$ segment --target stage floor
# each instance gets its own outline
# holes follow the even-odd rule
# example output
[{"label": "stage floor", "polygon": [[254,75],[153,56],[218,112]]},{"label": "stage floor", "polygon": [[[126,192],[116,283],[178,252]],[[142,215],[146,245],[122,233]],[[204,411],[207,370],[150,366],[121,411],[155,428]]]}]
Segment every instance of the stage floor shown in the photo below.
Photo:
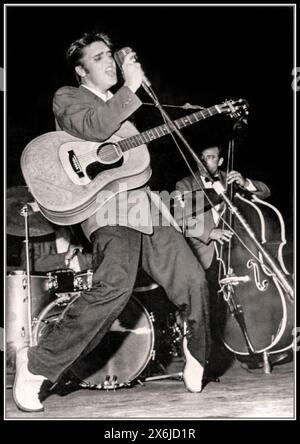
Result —
[{"label": "stage floor", "polygon": [[[200,419],[241,419],[245,418],[258,419],[292,419],[294,415],[294,362],[274,366],[272,374],[264,374],[262,369],[249,370],[242,367],[239,361],[233,360],[230,366],[220,378],[220,382],[211,382],[206,385],[201,393],[195,394],[187,392],[182,381],[178,378],[146,381],[135,385],[129,388],[120,388],[114,391],[94,390],[81,388],[63,396],[54,393],[44,401],[45,411],[38,413],[26,413],[19,411],[13,402],[11,384],[14,376],[9,374],[7,378],[6,401],[6,419],[122,419]],[[167,370],[174,372],[182,370],[183,361],[179,359]]]}]

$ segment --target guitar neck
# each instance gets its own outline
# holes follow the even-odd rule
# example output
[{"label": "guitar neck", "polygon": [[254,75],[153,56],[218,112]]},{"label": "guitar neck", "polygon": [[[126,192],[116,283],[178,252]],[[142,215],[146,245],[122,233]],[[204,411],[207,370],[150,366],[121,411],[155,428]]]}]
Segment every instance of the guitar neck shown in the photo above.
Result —
[{"label": "guitar neck", "polygon": [[215,105],[213,106],[180,118],[174,121],[170,125],[164,124],[149,130],[147,130],[137,135],[132,136],[128,138],[118,142],[118,144],[123,152],[124,152],[141,145],[147,143],[171,133],[175,130],[175,126],[179,129],[186,127],[205,119],[221,112],[219,108]]}]

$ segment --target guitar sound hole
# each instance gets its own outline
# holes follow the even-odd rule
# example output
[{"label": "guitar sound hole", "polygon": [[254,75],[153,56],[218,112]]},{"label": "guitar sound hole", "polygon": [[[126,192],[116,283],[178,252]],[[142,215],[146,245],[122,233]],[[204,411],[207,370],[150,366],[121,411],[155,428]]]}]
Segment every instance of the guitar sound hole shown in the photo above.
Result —
[{"label": "guitar sound hole", "polygon": [[109,163],[113,163],[117,162],[122,155],[118,149],[117,145],[112,143],[103,143],[99,148],[97,151],[97,154],[100,162],[105,164]]}]

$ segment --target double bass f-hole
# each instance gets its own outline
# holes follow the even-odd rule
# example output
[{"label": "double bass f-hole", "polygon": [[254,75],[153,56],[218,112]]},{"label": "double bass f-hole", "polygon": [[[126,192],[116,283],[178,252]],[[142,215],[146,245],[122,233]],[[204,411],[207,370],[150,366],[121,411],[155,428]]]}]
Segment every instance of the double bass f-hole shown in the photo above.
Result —
[{"label": "double bass f-hole", "polygon": [[264,279],[265,280],[261,280],[259,266],[257,262],[252,259],[247,262],[247,267],[253,269],[254,276],[254,280],[257,288],[260,292],[265,292],[268,287],[268,280]]}]

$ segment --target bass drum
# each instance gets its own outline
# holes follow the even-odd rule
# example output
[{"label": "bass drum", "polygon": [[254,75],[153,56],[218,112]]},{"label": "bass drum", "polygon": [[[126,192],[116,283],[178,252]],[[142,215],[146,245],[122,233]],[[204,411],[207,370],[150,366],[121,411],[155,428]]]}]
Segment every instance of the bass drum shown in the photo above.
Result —
[{"label": "bass drum", "polygon": [[[110,329],[95,349],[71,367],[71,373],[82,381],[81,387],[103,389],[114,389],[130,385],[143,371],[151,359],[154,359],[154,345],[155,339],[152,317],[138,299],[132,296],[119,318],[115,320]],[[54,324],[60,321],[65,315],[72,304],[80,296],[80,292],[76,296],[68,295],[60,297],[45,308],[40,315],[34,327],[33,335],[35,344],[37,344],[43,335],[46,334],[48,328],[52,328]]]}]

